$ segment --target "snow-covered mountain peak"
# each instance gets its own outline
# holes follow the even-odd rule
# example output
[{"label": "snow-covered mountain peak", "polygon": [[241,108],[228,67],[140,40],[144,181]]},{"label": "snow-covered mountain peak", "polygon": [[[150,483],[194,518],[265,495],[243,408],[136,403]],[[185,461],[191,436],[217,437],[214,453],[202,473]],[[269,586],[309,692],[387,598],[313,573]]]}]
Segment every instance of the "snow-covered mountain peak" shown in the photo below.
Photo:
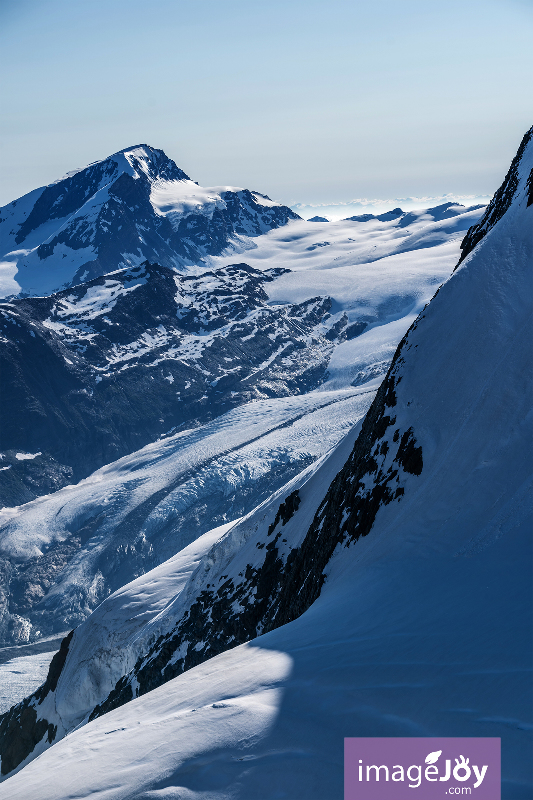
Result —
[{"label": "snow-covered mountain peak", "polygon": [[189,176],[177,166],[175,162],[166,155],[163,150],[156,149],[146,144],[142,144],[127,148],[109,157],[117,160],[121,155],[132,171],[132,176],[137,177],[144,176],[151,182],[158,180],[190,180]]},{"label": "snow-covered mountain peak", "polygon": [[71,171],[49,185],[54,186],[79,176],[86,177],[86,173],[96,171],[100,169],[113,180],[117,178],[120,174],[125,173],[135,179],[143,178],[153,182],[159,180],[190,180],[189,176],[171,159],[166,155],[164,151],[153,147],[147,144],[139,144],[122,149],[103,159],[92,162],[86,166]]},{"label": "snow-covered mountain peak", "polygon": [[230,186],[202,188],[160,150],[141,144],[121,150],[109,157],[68,174],[58,181],[34,191],[0,209],[0,296],[22,295],[44,295],[124,267],[135,266],[147,260],[181,271],[186,267],[202,263],[211,256],[219,255],[240,238],[257,236],[299,218],[292,210],[258,193]]}]

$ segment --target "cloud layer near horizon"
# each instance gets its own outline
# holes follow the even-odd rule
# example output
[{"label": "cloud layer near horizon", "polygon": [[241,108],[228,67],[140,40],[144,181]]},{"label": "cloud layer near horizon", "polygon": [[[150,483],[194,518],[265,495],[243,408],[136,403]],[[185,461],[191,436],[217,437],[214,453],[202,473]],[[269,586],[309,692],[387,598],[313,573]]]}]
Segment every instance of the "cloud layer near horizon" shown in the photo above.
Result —
[{"label": "cloud layer near horizon", "polygon": [[322,216],[331,221],[341,220],[354,215],[371,214],[379,214],[397,207],[405,211],[434,207],[449,202],[457,203],[465,206],[484,205],[489,202],[490,197],[485,195],[464,195],[446,194],[442,195],[421,197],[405,197],[390,199],[378,199],[358,198],[349,202],[327,203],[298,203],[291,205],[292,209],[302,217],[308,219],[314,216]]}]

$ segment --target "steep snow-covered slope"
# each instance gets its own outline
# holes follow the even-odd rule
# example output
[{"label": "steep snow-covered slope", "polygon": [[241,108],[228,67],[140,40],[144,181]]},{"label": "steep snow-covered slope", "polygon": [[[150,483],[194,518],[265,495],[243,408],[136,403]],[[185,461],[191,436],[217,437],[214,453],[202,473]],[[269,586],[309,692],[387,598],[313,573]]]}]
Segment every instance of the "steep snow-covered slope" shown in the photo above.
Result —
[{"label": "steep snow-covered slope", "polygon": [[186,265],[200,263],[206,256],[220,253],[240,237],[248,239],[299,217],[288,208],[259,193],[231,187],[201,188],[161,151],[145,144],[122,150],[103,160],[71,173],[54,183],[31,192],[0,209],[0,296],[22,293],[33,295],[46,294],[123,267],[136,266],[148,259],[167,267],[181,269]]},{"label": "steep snow-covered slope", "polygon": [[[529,764],[531,721],[531,533],[531,271],[533,244],[530,192],[533,152],[530,130],[516,167],[518,180],[506,212],[495,222],[408,332],[363,424],[351,455],[329,488],[328,460],[298,479],[216,542],[176,597],[157,618],[154,634],[141,645],[144,652],[92,715],[126,704],[74,732],[3,785],[0,796],[47,798],[86,796],[113,798],[180,797],[340,797],[342,792],[342,738],[348,735],[395,735],[502,736],[504,798],[524,800],[533,787]],[[41,692],[3,719],[3,772],[14,765],[17,755],[30,759],[56,737],[55,700],[68,690],[69,676],[83,675],[81,656],[64,643],[62,673],[58,667]],[[102,686],[111,668],[99,663],[94,686]],[[95,617],[99,637],[109,642],[109,633]],[[234,646],[262,631],[269,631],[249,644]],[[121,608],[121,599],[108,598],[109,608]],[[82,643],[82,627],[69,644]],[[47,786],[62,764],[61,776]]]}]

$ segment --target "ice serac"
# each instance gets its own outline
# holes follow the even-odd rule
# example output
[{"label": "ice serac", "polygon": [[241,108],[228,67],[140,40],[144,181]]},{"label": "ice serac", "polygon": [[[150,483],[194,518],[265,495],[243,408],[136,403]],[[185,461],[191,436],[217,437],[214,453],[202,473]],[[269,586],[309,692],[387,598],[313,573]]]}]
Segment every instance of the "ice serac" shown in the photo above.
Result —
[{"label": "ice serac", "polygon": [[[70,796],[68,775],[49,788],[44,780],[68,757],[74,764],[87,746],[100,754],[100,769],[76,772],[76,790],[89,796],[105,789],[110,797],[143,797],[153,790],[228,798],[266,797],[264,790],[319,799],[342,794],[341,738],[347,735],[400,736],[501,736],[505,796],[514,800],[530,794],[533,781],[529,772],[531,607],[531,339],[533,232],[529,179],[533,165],[533,143],[527,143],[517,165],[517,185],[508,208],[421,313],[400,344],[390,370],[362,424],[322,462],[314,465],[196,555],[198,563],[172,594],[168,585],[158,608],[147,596],[173,567],[170,561],[108,599],[74,634],[57,685],[42,699],[38,692],[3,718],[3,730],[15,731],[26,709],[25,742],[41,737],[26,759],[42,753],[58,724],[56,739],[76,726],[82,726],[5,783],[6,797],[23,798],[31,787],[37,800]],[[258,709],[259,698],[284,687],[268,725]],[[272,669],[273,654],[289,656],[292,672]],[[115,617],[122,641],[115,651],[106,621]],[[160,727],[141,723],[164,718],[164,739],[181,745],[165,748]],[[144,753],[154,752],[152,768],[135,768]],[[1,748],[13,747],[7,733]],[[199,726],[203,736],[190,739]]]},{"label": "ice serac", "polygon": [[120,268],[136,266],[146,260],[155,261],[163,266],[180,270],[189,265],[201,263],[206,257],[219,254],[240,237],[253,237],[300,217],[288,208],[257,192],[231,187],[203,188],[193,181],[162,151],[144,144],[125,149],[12,202],[0,210],[0,281],[4,280],[2,296],[13,294],[41,295],[97,277]]}]

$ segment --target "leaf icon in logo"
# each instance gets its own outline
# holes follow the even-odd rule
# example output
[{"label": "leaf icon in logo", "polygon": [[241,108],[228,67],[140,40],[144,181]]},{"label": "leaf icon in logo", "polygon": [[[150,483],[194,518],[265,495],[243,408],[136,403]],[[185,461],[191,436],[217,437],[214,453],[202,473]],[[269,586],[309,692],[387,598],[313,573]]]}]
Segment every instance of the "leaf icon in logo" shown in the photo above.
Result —
[{"label": "leaf icon in logo", "polygon": [[427,764],[433,764],[437,762],[442,753],[442,750],[438,750],[440,751],[435,751],[427,755],[425,762]]}]

